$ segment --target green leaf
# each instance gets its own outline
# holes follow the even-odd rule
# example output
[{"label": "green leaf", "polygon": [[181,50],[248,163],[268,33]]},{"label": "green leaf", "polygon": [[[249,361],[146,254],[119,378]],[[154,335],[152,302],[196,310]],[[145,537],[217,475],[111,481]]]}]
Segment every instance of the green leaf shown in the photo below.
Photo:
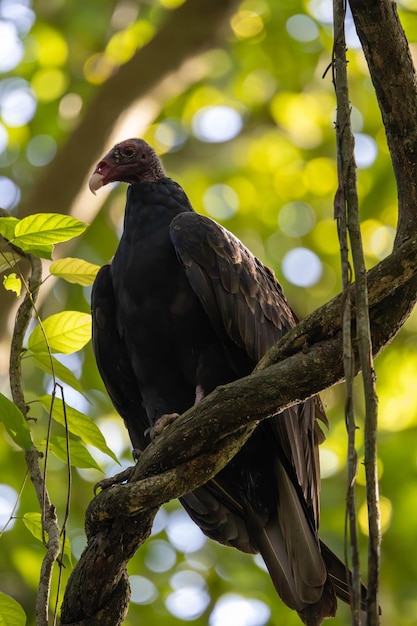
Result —
[{"label": "green leaf", "polygon": [[17,264],[21,257],[12,252],[4,251],[0,253],[0,272],[3,272],[9,269],[11,269]]},{"label": "green leaf", "polygon": [[[42,523],[41,512],[28,512],[23,515],[22,519],[24,524],[31,534],[38,540],[43,543]],[[64,549],[64,553],[68,558],[71,563],[71,556],[70,543],[68,537],[66,537],[65,545]],[[60,539],[61,548],[62,550],[62,535]],[[48,538],[48,534],[46,532],[44,537]],[[0,625],[1,626],[1,620]]]},{"label": "green leaf", "polygon": [[[78,441],[71,438],[69,442],[70,446],[70,462],[72,466],[80,468],[93,468],[102,471],[102,469],[84,445]],[[67,463],[67,454],[66,441],[65,437],[57,436],[51,436],[49,444],[50,450],[58,459],[64,463]],[[42,442],[40,449],[45,450],[45,442]]]},{"label": "green leaf", "polygon": [[68,240],[83,233],[88,225],[72,217],[66,215],[51,213],[41,213],[26,217],[19,221],[15,228],[13,243],[28,252],[37,254],[42,250],[49,250],[54,244]]},{"label": "green leaf", "polygon": [[52,260],[52,254],[54,247],[52,244],[38,245],[34,244],[30,246],[23,246],[17,243],[15,244],[15,239],[12,244],[18,245],[23,251],[45,259]]},{"label": "green leaf", "polygon": [[59,260],[52,263],[49,269],[51,274],[62,278],[69,282],[85,286],[89,285],[93,283],[100,266],[93,264],[81,259],[68,257]]},{"label": "green leaf", "polygon": [[[80,392],[83,393],[84,391],[79,381],[71,370],[64,365],[53,356],[46,352],[33,352],[29,349],[25,355],[31,358],[35,364],[37,366],[44,372],[51,375],[55,374],[56,378]],[[52,368],[52,363],[53,365],[53,371]]]},{"label": "green leaf", "polygon": [[[117,457],[107,445],[103,435],[91,418],[72,407],[66,404],[66,414],[68,430],[79,437],[86,443],[92,445],[118,462]],[[65,426],[63,404],[60,399],[55,399],[52,416],[55,421]],[[52,399],[51,395],[43,395],[38,399],[49,415]]]},{"label": "green leaf", "polygon": [[19,408],[9,399],[7,397],[0,393],[0,419],[3,423],[8,433],[18,446],[26,450],[30,448],[32,444],[31,432],[27,422]]},{"label": "green leaf", "polygon": [[14,237],[16,225],[20,220],[14,217],[0,217],[0,233],[6,240],[11,241]]},{"label": "green leaf", "polygon": [[15,273],[11,273],[5,277],[4,275],[3,284],[6,290],[16,293],[16,297],[20,296],[22,285],[21,280]]},{"label": "green leaf", "polygon": [[24,626],[26,623],[26,615],[20,604],[12,597],[0,591],[0,626]]},{"label": "green leaf", "polygon": [[22,519],[24,524],[31,534],[38,540],[42,542],[43,538],[42,537],[42,527],[41,512],[28,512],[23,515]]},{"label": "green leaf", "polygon": [[[43,321],[43,327],[47,337],[49,346],[52,352],[57,352],[66,354],[70,354],[83,348],[91,337],[91,314],[74,311],[65,311],[50,316]],[[28,340],[28,347],[33,353],[42,352],[47,352],[47,348],[44,336],[40,324],[32,332]]]}]

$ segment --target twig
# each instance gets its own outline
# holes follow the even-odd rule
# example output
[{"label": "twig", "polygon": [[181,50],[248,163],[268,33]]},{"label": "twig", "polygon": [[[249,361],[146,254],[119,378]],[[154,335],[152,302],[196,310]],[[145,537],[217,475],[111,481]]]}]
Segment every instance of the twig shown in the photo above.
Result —
[{"label": "twig", "polygon": [[[356,180],[356,167],[354,159],[354,140],[350,123],[350,111],[346,62],[346,46],[343,27],[346,7],[344,0],[334,0],[336,87],[338,119],[336,127],[338,142],[339,186],[339,219],[343,220],[344,234],[348,229],[355,275],[356,319],[356,334],[360,364],[363,376],[366,415],[365,420],[365,458],[369,523],[368,582],[368,596],[367,619],[368,626],[377,626],[379,622],[379,606],[378,599],[380,544],[379,506],[376,439],[377,425],[377,401],[373,363],[371,334],[370,330],[367,279],[363,253],[359,217],[359,207]],[[352,392],[352,379],[348,384],[348,374],[352,371],[348,362],[346,376],[348,389],[347,408],[347,418],[349,438],[348,451],[349,464],[348,475],[348,513],[350,522],[353,580],[353,591],[352,622],[354,626],[360,625],[360,604],[359,553],[357,539],[357,525],[354,493],[357,468],[357,458],[355,446],[355,427]],[[346,250],[341,256],[347,268]],[[345,269],[344,274],[344,288],[347,287]],[[350,330],[350,318],[347,323]]]},{"label": "twig", "polygon": [[[42,473],[39,461],[40,453],[33,444],[25,453],[26,462],[31,480],[35,490],[42,512],[42,525],[43,531],[47,537],[47,550],[42,563],[39,586],[36,603],[36,626],[48,626],[48,609],[53,567],[58,557],[60,548],[59,529],[54,507],[50,500]],[[10,385],[13,400],[26,418],[28,410],[25,400],[22,383],[21,370],[21,359],[24,336],[30,320],[42,280],[42,266],[39,258],[22,252],[22,256],[28,259],[31,267],[31,272],[25,297],[18,310],[11,343],[10,362]]]},{"label": "twig", "polygon": [[335,217],[338,223],[344,296],[342,303],[343,311],[343,357],[346,385],[345,417],[348,435],[348,463],[346,517],[348,523],[352,564],[352,593],[351,598],[352,626],[360,626],[361,621],[360,610],[360,567],[357,523],[356,498],[357,456],[355,441],[356,430],[353,395],[354,364],[353,360],[351,319],[352,313],[350,285],[352,277],[349,261],[348,236],[348,225],[350,212],[357,206],[355,166],[353,153],[354,141],[350,124],[350,113],[347,72],[346,46],[344,28],[346,9],[344,0],[333,0],[334,22],[333,77],[337,103],[336,135],[337,145],[338,187],[335,199]]}]

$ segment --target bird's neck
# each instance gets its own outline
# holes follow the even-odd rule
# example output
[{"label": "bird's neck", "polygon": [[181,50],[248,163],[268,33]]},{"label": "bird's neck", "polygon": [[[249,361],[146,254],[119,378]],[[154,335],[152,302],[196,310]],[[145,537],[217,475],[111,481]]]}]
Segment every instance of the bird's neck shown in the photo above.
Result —
[{"label": "bird's neck", "polygon": [[158,230],[168,229],[173,218],[181,212],[193,211],[187,197],[179,185],[167,177],[155,182],[142,182],[132,184],[128,187],[124,226],[124,237],[133,238],[137,237],[139,229],[142,238]]}]

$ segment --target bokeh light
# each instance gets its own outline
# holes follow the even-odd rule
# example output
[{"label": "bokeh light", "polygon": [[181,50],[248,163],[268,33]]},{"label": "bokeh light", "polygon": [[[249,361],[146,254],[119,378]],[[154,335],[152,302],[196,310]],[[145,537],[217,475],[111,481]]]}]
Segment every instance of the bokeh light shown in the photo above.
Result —
[{"label": "bokeh light", "polygon": [[194,552],[202,548],[206,541],[206,538],[197,525],[192,521],[184,510],[180,509],[170,514],[166,529],[167,534],[172,545],[178,550],[184,553]]},{"label": "bokeh light", "polygon": [[331,159],[324,157],[319,157],[308,161],[303,172],[303,180],[306,187],[310,192],[319,197],[327,197],[332,195],[337,187],[337,182],[336,163]]},{"label": "bokeh light", "polygon": [[6,149],[9,137],[8,138],[8,133],[4,126],[0,123],[0,153],[4,151]]},{"label": "bokeh light", "polygon": [[26,35],[32,26],[35,20],[35,12],[30,8],[31,0],[2,0],[0,4],[0,18],[12,22],[16,26],[18,33],[22,36]]},{"label": "bokeh light", "polygon": [[310,232],[313,228],[316,222],[316,217],[313,209],[308,203],[297,201],[295,202],[288,203],[281,208],[278,217],[278,224],[281,231],[290,237],[300,237]]},{"label": "bokeh light", "polygon": [[60,67],[66,63],[68,56],[68,44],[63,33],[51,25],[44,22],[37,23],[33,33],[36,39],[36,44],[37,56],[39,64],[44,67]]},{"label": "bokeh light", "polygon": [[136,604],[148,604],[152,602],[157,598],[159,593],[157,588],[152,581],[148,579],[143,576],[137,575],[131,575],[129,578],[129,582],[131,590],[131,601]]},{"label": "bokeh light", "polygon": [[68,93],[62,97],[59,107],[59,113],[62,118],[68,120],[74,119],[78,116],[81,111],[82,107],[82,98],[78,94],[72,93]]},{"label": "bokeh light", "polygon": [[153,537],[157,535],[164,530],[168,519],[168,515],[165,509],[161,507],[156,514],[153,523],[151,534]]},{"label": "bokeh light", "polygon": [[[121,421],[116,415],[114,418],[103,418],[97,421],[97,424],[100,430],[111,447],[112,451],[115,453],[116,457],[120,458],[126,449],[126,434],[123,429]],[[110,460],[106,454],[103,460],[108,463]]]},{"label": "bokeh light", "polygon": [[29,162],[33,165],[37,167],[43,166],[49,163],[55,156],[57,148],[56,142],[50,135],[37,135],[30,140],[27,146],[26,151]]},{"label": "bokeh light", "polygon": [[176,552],[168,542],[159,539],[150,541],[147,545],[147,551],[145,557],[145,563],[148,569],[154,572],[159,573],[164,572],[170,569],[175,565],[177,558]]},{"label": "bokeh light", "polygon": [[308,5],[309,12],[319,21],[324,24],[332,24],[333,20],[333,5],[332,0],[309,0]]},{"label": "bokeh light", "polygon": [[206,609],[210,602],[210,595],[204,590],[194,587],[183,587],[168,595],[165,601],[165,604],[170,613],[179,619],[186,621],[191,621],[198,618]]},{"label": "bokeh light", "polygon": [[227,220],[234,216],[238,209],[239,205],[239,198],[236,192],[230,186],[223,184],[216,184],[208,188],[204,194],[203,199],[203,205],[207,213],[212,217],[219,220]]},{"label": "bokeh light", "polygon": [[[391,501],[387,498],[383,496],[380,496],[379,499],[380,520],[381,526],[381,533],[383,534],[387,531],[390,526],[392,517],[392,513],[393,509]],[[359,526],[363,534],[367,536],[369,534],[368,521],[368,511],[367,504],[365,503],[359,508],[358,515],[358,520]]]},{"label": "bokeh light", "polygon": [[155,148],[160,152],[174,152],[180,149],[187,139],[188,138],[188,134],[178,120],[174,119],[166,119],[156,127],[154,136],[155,140]]},{"label": "bokeh light", "polygon": [[[10,486],[6,484],[0,484],[0,531],[7,525],[6,531],[11,530],[15,524],[15,520],[10,518],[16,505],[18,498],[18,494],[15,489]],[[16,507],[14,513],[16,513],[18,507]]]},{"label": "bokeh light", "polygon": [[190,570],[182,570],[175,573],[170,580],[170,585],[175,591],[184,587],[192,587],[200,589],[206,589],[206,584],[205,580],[202,575],[197,572]]},{"label": "bokeh light", "polygon": [[20,200],[20,191],[17,185],[9,178],[4,176],[0,176],[0,201],[1,207],[8,210],[13,209],[17,205]]},{"label": "bokeh light", "polygon": [[29,86],[21,84],[14,89],[7,89],[5,93],[1,94],[1,83],[0,85],[0,107],[1,115],[5,124],[10,127],[19,127],[28,123],[34,116],[36,109],[36,99],[32,91]]},{"label": "bokeh light", "polygon": [[270,616],[270,609],[264,602],[253,599],[247,599],[235,594],[226,594],[217,601],[209,620],[209,626],[246,626],[261,626],[269,620]]},{"label": "bokeh light", "polygon": [[237,136],[241,131],[243,124],[240,114],[234,109],[228,106],[211,106],[200,109],[194,116],[192,122],[193,131],[197,138],[204,142],[217,143],[228,141]]},{"label": "bokeh light", "polygon": [[19,63],[23,56],[23,46],[18,36],[17,28],[12,22],[0,21],[0,72],[6,72],[11,70]]},{"label": "bokeh light", "polygon": [[374,162],[377,156],[378,152],[377,144],[373,138],[368,135],[361,133],[355,133],[355,151],[354,149],[356,164],[359,169],[364,169],[370,167]]},{"label": "bokeh light", "polygon": [[319,448],[320,458],[320,474],[322,479],[328,478],[333,475],[339,470],[340,466],[340,462],[338,457],[336,453],[329,449],[322,446]]},{"label": "bokeh light", "polygon": [[236,13],[231,20],[231,26],[234,33],[238,39],[246,40],[254,38],[256,37],[259,42],[259,37],[262,33],[264,29],[264,23],[262,18],[257,11],[253,10],[250,8],[246,9],[244,5],[249,3],[244,3],[241,10]]},{"label": "bokeh light", "polygon": [[282,261],[282,270],[284,275],[288,281],[300,287],[309,287],[315,284],[320,278],[322,274],[322,265],[318,256],[312,251],[306,248],[299,247],[293,249],[286,254]]},{"label": "bokeh light", "polygon": [[287,31],[292,38],[300,42],[311,42],[318,38],[319,34],[319,30],[316,23],[309,17],[306,15],[299,14],[291,16],[287,21],[286,26]]},{"label": "bokeh light", "polygon": [[53,101],[60,97],[64,92],[68,84],[68,79],[65,73],[61,69],[55,68],[45,68],[37,71],[32,78],[32,88],[38,100],[45,102]]}]

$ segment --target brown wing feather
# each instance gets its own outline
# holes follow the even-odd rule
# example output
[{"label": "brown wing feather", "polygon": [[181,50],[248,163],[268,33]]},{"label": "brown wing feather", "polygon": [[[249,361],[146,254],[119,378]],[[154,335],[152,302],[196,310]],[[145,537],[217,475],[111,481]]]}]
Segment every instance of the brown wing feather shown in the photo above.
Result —
[{"label": "brown wing feather", "polygon": [[[287,302],[280,286],[271,270],[263,265],[234,235],[212,220],[195,213],[185,213],[176,217],[171,224],[170,235],[190,283],[219,334],[226,332],[235,343],[246,350],[255,364],[275,342],[297,323],[297,319]],[[318,445],[325,438],[316,419],[328,424],[320,401],[317,397],[286,410],[284,414],[268,420],[264,427],[272,430],[283,453],[292,467],[310,511],[310,518],[317,529],[319,521],[319,495],[320,481]]]},{"label": "brown wing feather", "polygon": [[272,272],[250,253],[236,237],[212,220],[194,213],[185,213],[176,217],[172,222],[170,230],[171,238],[193,289],[200,299],[213,324],[222,324],[221,332],[225,329],[228,334],[240,347],[244,348],[252,360],[256,363],[270,346],[276,341],[296,323],[296,318],[285,299],[280,286]]}]

